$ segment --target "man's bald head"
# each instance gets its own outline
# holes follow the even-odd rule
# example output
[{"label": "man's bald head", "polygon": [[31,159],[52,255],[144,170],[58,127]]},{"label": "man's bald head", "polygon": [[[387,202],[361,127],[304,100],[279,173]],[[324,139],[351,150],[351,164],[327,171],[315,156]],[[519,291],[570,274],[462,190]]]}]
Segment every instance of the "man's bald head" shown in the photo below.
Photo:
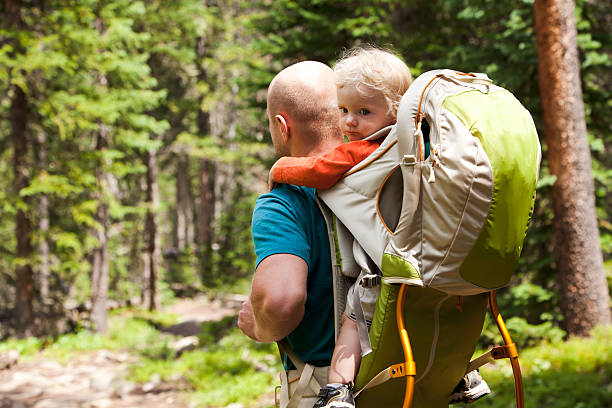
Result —
[{"label": "man's bald head", "polygon": [[330,140],[342,139],[338,124],[338,115],[335,80],[333,70],[323,63],[312,61],[304,61],[285,68],[270,83],[267,96],[268,114],[270,121],[274,121],[277,114],[283,116],[292,132],[292,135],[301,139],[293,141],[305,146],[318,144]]}]

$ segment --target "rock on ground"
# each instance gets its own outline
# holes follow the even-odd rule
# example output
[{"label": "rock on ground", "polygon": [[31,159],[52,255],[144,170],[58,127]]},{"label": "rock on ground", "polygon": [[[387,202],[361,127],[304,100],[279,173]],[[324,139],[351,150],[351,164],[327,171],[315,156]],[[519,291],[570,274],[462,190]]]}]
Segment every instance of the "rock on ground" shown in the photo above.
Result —
[{"label": "rock on ground", "polygon": [[0,371],[0,408],[128,408],[135,407],[158,408],[166,407],[187,408],[188,404],[183,399],[180,392],[185,383],[178,380],[174,383],[158,381],[148,383],[144,385],[137,385],[125,380],[127,364],[134,359],[122,353],[116,353],[103,350],[95,352],[82,354],[65,365],[47,359],[36,359],[25,362],[20,362],[8,369]]}]

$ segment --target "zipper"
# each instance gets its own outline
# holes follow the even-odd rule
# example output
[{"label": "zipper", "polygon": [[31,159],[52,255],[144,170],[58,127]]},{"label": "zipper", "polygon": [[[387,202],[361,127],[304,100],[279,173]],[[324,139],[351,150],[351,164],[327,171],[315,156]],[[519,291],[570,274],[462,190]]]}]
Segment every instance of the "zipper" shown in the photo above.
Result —
[{"label": "zipper", "polygon": [[428,179],[428,183],[432,183],[435,182],[435,168],[439,163],[439,154],[437,149],[436,146],[430,144],[430,157],[431,165],[430,174]]}]

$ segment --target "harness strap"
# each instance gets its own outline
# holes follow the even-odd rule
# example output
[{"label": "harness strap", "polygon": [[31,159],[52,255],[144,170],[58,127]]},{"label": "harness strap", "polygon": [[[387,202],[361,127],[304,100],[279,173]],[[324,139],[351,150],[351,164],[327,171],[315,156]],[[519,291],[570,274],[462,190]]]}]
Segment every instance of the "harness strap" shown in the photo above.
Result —
[{"label": "harness strap", "polygon": [[281,360],[284,364],[284,355],[285,353],[290,360],[295,366],[299,372],[303,371],[306,364],[294,353],[286,338],[285,338],[277,342],[278,347]]},{"label": "harness strap", "polygon": [[281,370],[281,382],[287,385],[286,387],[280,387],[280,406],[288,408],[298,408],[300,403],[308,388],[316,395],[325,384],[320,384],[316,376],[314,375],[316,367],[310,364],[304,363],[295,353],[291,348],[286,338],[277,342],[281,359],[283,362],[285,353],[298,370],[300,376],[290,382],[298,382],[294,392],[289,397],[289,379],[285,370]]},{"label": "harness strap", "polygon": [[384,369],[375,376],[363,387],[359,391],[354,394],[356,398],[361,392],[365,390],[382,384],[386,382],[392,378],[398,378],[406,376],[416,376],[416,365],[413,361],[411,364],[403,363],[392,365]]},{"label": "harness strap", "polygon": [[372,351],[371,344],[369,336],[369,332],[365,318],[358,290],[353,290],[353,299],[355,317],[355,321],[357,328],[360,343],[361,351],[361,356],[364,356],[368,354]]},{"label": "harness strap", "polygon": [[355,284],[353,292],[353,300],[354,310],[360,343],[362,356],[369,354],[372,350],[369,335],[369,329],[366,322],[362,304],[357,286],[361,286],[365,288],[371,288],[380,284],[380,277],[374,264],[358,242],[354,239],[353,244],[353,256],[357,264],[361,270],[361,275],[359,279]]},{"label": "harness strap", "polygon": [[492,349],[471,361],[470,362],[466,370],[466,374],[483,366],[495,360],[506,358],[513,358],[518,357],[517,346],[513,343],[512,344],[494,347]]},{"label": "harness strap", "polygon": [[298,408],[299,403],[303,396],[307,388],[310,384],[312,379],[314,379],[313,372],[314,374],[314,365],[306,364],[301,372],[301,375],[295,391],[289,400],[286,408]]}]

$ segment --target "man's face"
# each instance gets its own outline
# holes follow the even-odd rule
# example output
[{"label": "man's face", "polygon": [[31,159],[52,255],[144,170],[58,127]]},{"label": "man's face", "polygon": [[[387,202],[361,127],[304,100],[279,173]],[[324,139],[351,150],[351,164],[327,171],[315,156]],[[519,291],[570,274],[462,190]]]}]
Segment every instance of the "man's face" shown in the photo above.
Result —
[{"label": "man's face", "polygon": [[281,131],[281,127],[279,121],[273,117],[267,108],[267,114],[269,125],[269,129],[272,141],[277,157],[283,157],[289,155],[288,148],[285,143]]}]

